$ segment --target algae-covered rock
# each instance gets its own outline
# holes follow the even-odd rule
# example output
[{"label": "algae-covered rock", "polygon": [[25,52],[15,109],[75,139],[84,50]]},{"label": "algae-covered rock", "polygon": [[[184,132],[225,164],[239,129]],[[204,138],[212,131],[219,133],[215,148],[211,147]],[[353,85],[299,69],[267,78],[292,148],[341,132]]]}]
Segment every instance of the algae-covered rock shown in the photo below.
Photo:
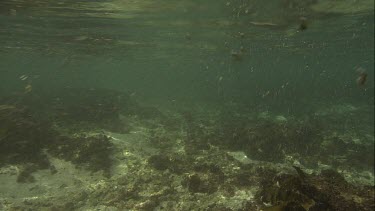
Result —
[{"label": "algae-covered rock", "polygon": [[53,122],[55,126],[62,130],[67,130],[70,132],[86,130],[104,129],[118,133],[128,133],[131,129],[128,121],[129,117],[136,115],[143,119],[152,119],[163,120],[165,119],[159,110],[150,106],[141,106],[126,93],[114,90],[104,89],[68,88],[62,88],[54,90],[38,90],[29,95],[15,96],[11,95],[0,99],[6,103],[16,101],[19,106],[27,107],[30,113],[37,118],[42,119],[48,122]]},{"label": "algae-covered rock", "polygon": [[54,118],[64,125],[74,124],[72,125],[80,124],[89,125],[95,128],[95,127],[104,128],[114,132],[128,132],[129,130],[126,120],[120,118],[120,114],[124,116],[134,114],[138,106],[135,102],[131,100],[129,96],[125,93],[110,90],[100,89],[88,89],[66,88],[50,93],[41,93],[41,98],[46,102],[46,106],[49,111],[46,115],[55,114]]},{"label": "algae-covered rock", "polygon": [[110,141],[110,138],[104,135],[98,134],[100,135],[82,136],[73,138],[63,137],[59,137],[56,141],[54,145],[48,146],[48,152],[52,155],[62,159],[70,161],[74,164],[78,166],[89,170],[94,172],[102,170],[105,176],[110,176],[111,172],[112,160],[111,156],[113,152],[113,145]]},{"label": "algae-covered rock", "polygon": [[[271,180],[267,179],[263,180],[262,189],[258,194],[257,197],[263,204],[267,204],[275,209],[287,210],[291,207],[295,207],[291,210],[353,210],[373,210],[375,205],[373,200],[374,194],[374,187],[365,186],[363,187],[354,186],[346,182],[344,178],[338,173],[333,170],[325,170],[318,174],[310,175],[306,174],[300,169],[296,167],[298,175],[283,174],[275,177]],[[265,210],[273,210],[270,208],[265,208]]]},{"label": "algae-covered rock", "polygon": [[[36,169],[42,169],[49,168],[50,165],[46,155],[43,150],[46,146],[52,142],[55,134],[53,130],[49,127],[48,123],[40,121],[34,118],[26,108],[23,108],[12,105],[0,105],[0,150],[0,167],[10,164],[12,165],[25,164],[29,163],[33,164],[23,171],[21,178],[26,178],[29,174],[25,172],[31,172]],[[20,179],[20,181],[32,181],[28,179]]]},{"label": "algae-covered rock", "polygon": [[251,121],[243,122],[240,120],[235,121],[235,124],[229,124],[225,123],[219,128],[217,133],[222,135],[221,137],[217,137],[217,141],[215,144],[223,145],[234,151],[244,151],[249,158],[268,161],[283,162],[287,154],[300,153],[307,153],[312,155],[318,151],[318,142],[320,139],[320,127],[313,121],[308,120],[299,122],[295,121],[285,121],[285,118],[280,118],[280,120],[262,120],[255,122]]},{"label": "algae-covered rock", "polygon": [[21,108],[10,105],[0,105],[0,120],[2,124],[0,126],[0,167],[7,165],[20,165],[21,169],[17,181],[20,182],[30,182],[34,181],[30,173],[42,169],[51,169],[51,174],[53,171],[53,166],[51,166],[47,154],[62,158],[62,159],[71,161],[78,166],[83,166],[92,171],[96,171],[103,170],[108,175],[110,175],[111,159],[111,144],[108,137],[101,135],[75,138],[62,136],[46,122],[37,119],[25,108]]}]

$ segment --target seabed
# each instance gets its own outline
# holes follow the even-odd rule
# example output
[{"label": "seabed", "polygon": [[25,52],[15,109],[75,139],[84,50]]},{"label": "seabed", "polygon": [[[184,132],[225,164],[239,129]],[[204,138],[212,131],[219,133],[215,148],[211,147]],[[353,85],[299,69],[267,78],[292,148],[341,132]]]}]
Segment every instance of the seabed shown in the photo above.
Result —
[{"label": "seabed", "polygon": [[374,143],[373,122],[366,122],[373,109],[364,105],[316,103],[315,110],[297,116],[263,109],[262,106],[254,107],[233,103],[227,104],[176,104],[172,106],[167,103],[141,104],[125,93],[106,90],[64,89],[59,92],[38,94],[32,93],[6,97],[0,99],[0,184],[0,210],[104,210],[108,211],[123,210],[213,210],[232,211],[243,210],[374,210]]}]

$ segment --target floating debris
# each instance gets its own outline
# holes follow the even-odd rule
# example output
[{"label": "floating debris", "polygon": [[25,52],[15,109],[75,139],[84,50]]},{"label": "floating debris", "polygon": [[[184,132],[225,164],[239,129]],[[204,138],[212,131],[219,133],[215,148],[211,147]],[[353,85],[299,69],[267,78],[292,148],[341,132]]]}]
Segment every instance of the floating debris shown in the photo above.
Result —
[{"label": "floating debris", "polygon": [[250,24],[257,26],[262,26],[269,27],[278,26],[277,24],[270,22],[261,22],[251,21]]}]

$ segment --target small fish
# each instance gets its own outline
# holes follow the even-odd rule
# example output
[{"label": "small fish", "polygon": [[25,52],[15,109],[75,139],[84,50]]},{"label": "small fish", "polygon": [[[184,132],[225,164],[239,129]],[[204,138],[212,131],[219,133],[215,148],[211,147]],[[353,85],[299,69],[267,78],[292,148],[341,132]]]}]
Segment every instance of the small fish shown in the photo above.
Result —
[{"label": "small fish", "polygon": [[90,37],[83,35],[79,36],[78,36],[73,39],[76,41],[83,41],[88,39]]},{"label": "small fish", "polygon": [[192,39],[192,35],[190,33],[186,33],[185,35],[185,39],[190,40]]},{"label": "small fish", "polygon": [[231,53],[232,58],[237,61],[241,61],[242,59],[242,55],[243,55],[241,51],[238,51],[232,50]]},{"label": "small fish", "polygon": [[360,74],[356,81],[357,81],[357,84],[361,86],[365,85],[365,84],[367,80],[367,73],[360,73]]},{"label": "small fish", "polygon": [[27,75],[23,75],[19,77],[21,81],[22,79],[23,81],[27,79],[29,77]]},{"label": "small fish", "polygon": [[29,84],[25,86],[24,91],[25,94],[30,93],[32,90],[32,86],[33,85]]},{"label": "small fish", "polygon": [[308,27],[308,22],[306,17],[301,17],[300,20],[299,30],[302,31],[306,30]]},{"label": "small fish", "polygon": [[244,47],[242,45],[238,51],[236,50],[232,50],[231,53],[232,58],[237,61],[241,61],[243,56],[243,54],[245,51]]},{"label": "small fish", "polygon": [[13,9],[10,9],[10,15],[15,16],[17,15],[17,10]]},{"label": "small fish", "polygon": [[359,74],[358,79],[357,77],[356,81],[359,86],[364,86],[366,83],[368,74],[367,76],[367,74],[363,68],[359,68],[356,70]]}]

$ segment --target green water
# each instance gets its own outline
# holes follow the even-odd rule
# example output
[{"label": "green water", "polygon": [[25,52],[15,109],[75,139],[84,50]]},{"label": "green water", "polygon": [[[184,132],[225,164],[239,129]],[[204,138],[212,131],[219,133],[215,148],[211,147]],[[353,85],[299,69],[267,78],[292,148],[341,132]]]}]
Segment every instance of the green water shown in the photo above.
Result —
[{"label": "green water", "polygon": [[[153,137],[158,143],[150,145],[158,149],[151,149],[140,156],[142,162],[159,150],[163,152],[179,153],[180,142],[186,144],[185,148],[192,147],[192,159],[199,159],[198,152],[206,150],[205,144],[217,147],[225,151],[242,151],[252,159],[274,163],[293,162],[293,157],[301,156],[301,164],[310,169],[320,169],[327,165],[359,183],[373,179],[374,115],[374,4],[372,0],[313,1],[279,0],[141,0],[1,0],[0,8],[0,111],[10,109],[9,105],[30,109],[36,118],[49,119],[50,123],[65,135],[75,137],[82,131],[75,131],[81,126],[84,130],[97,123],[116,133],[124,132],[105,121],[99,123],[101,117],[90,119],[89,127],[81,125],[79,118],[68,119],[68,124],[60,122],[56,116],[79,116],[80,111],[70,113],[68,109],[76,108],[93,115],[105,105],[118,93],[123,93],[139,104],[155,109],[136,111],[136,107],[119,114],[121,121],[132,135],[110,135],[119,151],[122,145],[113,140],[143,140],[142,137]],[[324,149],[334,154],[326,155],[329,159],[319,162],[313,153],[308,153],[303,141],[313,139],[329,140],[335,143],[332,137],[338,137],[346,146],[340,148],[328,141],[319,142]],[[270,140],[268,145],[256,144],[256,150],[244,142],[249,139]],[[272,146],[280,140],[288,155],[277,155]],[[0,142],[6,140],[6,132],[11,128],[0,124]],[[7,207],[5,202],[10,196],[0,191],[0,209]],[[368,76],[362,85],[356,82],[362,71]],[[293,138],[300,139],[298,147],[285,145]],[[370,172],[369,177],[358,182],[354,177]],[[172,140],[172,144],[158,148],[161,140]],[[35,196],[24,193],[12,197],[17,199]],[[74,90],[90,90],[87,98],[73,95],[88,92]],[[180,210],[205,210],[201,207],[184,207]],[[132,209],[124,205],[112,205],[122,210]],[[354,148],[348,143],[358,143],[365,147]],[[282,136],[279,127],[280,123],[287,132]],[[56,106],[61,98],[70,102]],[[348,156],[342,161],[337,161],[336,156]],[[9,164],[0,160],[0,167]],[[124,142],[129,151],[132,145]],[[136,155],[138,145],[133,143]],[[175,207],[166,210],[179,210]],[[160,118],[159,111],[165,115]]]},{"label": "green water", "polygon": [[[185,1],[180,2],[168,1],[146,1],[142,3],[123,1],[58,1],[2,1],[1,35],[2,53],[1,71],[5,83],[2,83],[2,92],[8,92],[21,87],[18,77],[25,74],[32,77],[34,90],[65,86],[102,87],[136,92],[140,96],[147,98],[217,100],[262,101],[259,97],[268,91],[275,92],[280,91],[275,101],[293,101],[304,98],[308,100],[332,99],[337,100],[344,99],[373,102],[373,44],[374,17],[371,9],[353,13],[336,13],[307,11],[309,8],[289,8],[279,3],[264,3],[256,1],[228,1],[229,7],[226,1],[205,2]],[[357,88],[355,67],[362,67],[368,71],[369,77],[366,91]],[[309,16],[308,30],[298,33],[299,16]],[[239,51],[241,47],[245,49],[240,62],[231,57],[231,51]],[[264,27],[252,25],[251,21],[273,23],[277,26]],[[237,12],[242,4],[250,8],[248,14],[244,14],[243,9]],[[285,90],[280,88],[287,83]]]}]

